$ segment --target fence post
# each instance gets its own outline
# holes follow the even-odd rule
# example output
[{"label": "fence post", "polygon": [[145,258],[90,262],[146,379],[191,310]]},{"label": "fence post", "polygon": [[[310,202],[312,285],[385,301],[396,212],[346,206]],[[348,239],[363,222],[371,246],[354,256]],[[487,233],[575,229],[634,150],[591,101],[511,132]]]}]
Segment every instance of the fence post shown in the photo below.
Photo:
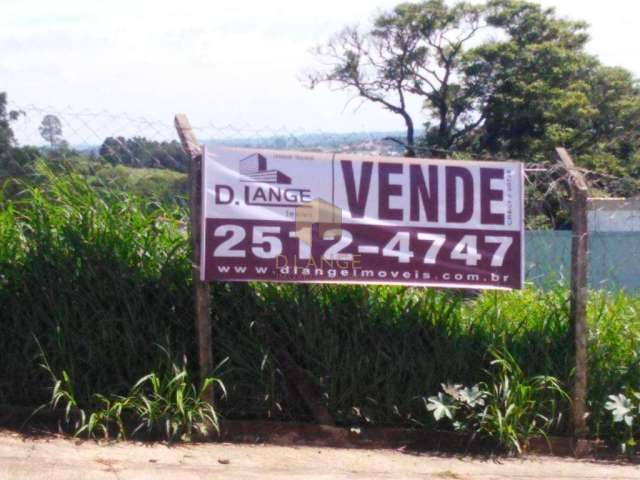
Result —
[{"label": "fence post", "polygon": [[[181,141],[184,150],[190,159],[189,169],[190,201],[190,229],[193,245],[192,274],[195,302],[195,317],[200,378],[202,382],[213,374],[212,329],[210,313],[210,304],[211,300],[209,284],[200,280],[200,259],[202,244],[201,220],[202,210],[202,148],[199,146],[190,124],[185,114],[176,114],[175,119],[175,126]],[[205,393],[205,400],[212,404],[214,399],[212,385]]]},{"label": "fence post", "polygon": [[588,255],[588,236],[587,213],[588,191],[587,183],[581,172],[577,170],[569,153],[563,148],[556,148],[557,153],[568,175],[572,198],[571,204],[572,236],[571,285],[571,319],[574,338],[575,358],[575,373],[573,389],[572,416],[573,431],[577,444],[577,449],[580,449],[580,440],[585,438],[588,432],[586,420],[587,378],[587,331],[586,314],[588,290],[587,281]]}]

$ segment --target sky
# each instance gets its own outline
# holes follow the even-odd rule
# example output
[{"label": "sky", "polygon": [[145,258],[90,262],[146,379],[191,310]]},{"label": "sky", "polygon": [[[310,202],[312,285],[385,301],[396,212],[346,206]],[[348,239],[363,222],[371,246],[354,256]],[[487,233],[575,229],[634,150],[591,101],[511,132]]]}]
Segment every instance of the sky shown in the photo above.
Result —
[{"label": "sky", "polygon": [[[0,91],[6,91],[14,107],[33,105],[39,109],[106,110],[170,123],[176,112],[186,112],[194,125],[207,124],[302,131],[343,132],[373,130],[400,130],[404,127],[400,118],[375,106],[351,100],[352,95],[321,86],[309,91],[302,80],[304,73],[319,65],[310,50],[345,26],[370,21],[376,14],[394,6],[398,0],[222,0],[183,0],[178,2],[162,0],[2,0],[0,19]],[[589,22],[592,39],[588,49],[606,64],[624,66],[640,77],[640,48],[637,37],[640,2],[629,0],[539,0],[544,6],[555,6],[560,15]],[[417,102],[413,107],[416,118],[421,118]]]}]

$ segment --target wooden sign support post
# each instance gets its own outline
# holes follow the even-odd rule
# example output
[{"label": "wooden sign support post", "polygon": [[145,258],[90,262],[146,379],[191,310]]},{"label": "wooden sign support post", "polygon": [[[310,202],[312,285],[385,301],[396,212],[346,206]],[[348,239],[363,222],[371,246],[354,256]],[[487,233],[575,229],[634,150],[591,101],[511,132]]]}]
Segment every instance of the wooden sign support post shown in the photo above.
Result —
[{"label": "wooden sign support post", "polygon": [[577,170],[569,153],[563,148],[556,148],[557,153],[562,164],[568,175],[572,198],[571,205],[572,233],[571,290],[571,318],[575,349],[575,373],[573,389],[572,410],[572,421],[576,442],[576,454],[580,453],[580,440],[585,438],[588,432],[586,420],[587,378],[587,327],[586,314],[588,290],[587,283],[588,253],[588,237],[587,214],[588,190],[587,184],[581,172]]},{"label": "wooden sign support post", "polygon": [[[190,158],[189,173],[190,195],[190,229],[193,245],[192,274],[195,302],[195,316],[200,378],[201,382],[213,375],[212,331],[210,311],[210,288],[209,284],[200,280],[200,259],[202,244],[201,220],[202,216],[202,149],[198,143],[186,115],[179,114],[175,116],[175,125],[184,150]],[[205,400],[212,404],[214,399],[213,390],[211,386],[205,393]]]}]

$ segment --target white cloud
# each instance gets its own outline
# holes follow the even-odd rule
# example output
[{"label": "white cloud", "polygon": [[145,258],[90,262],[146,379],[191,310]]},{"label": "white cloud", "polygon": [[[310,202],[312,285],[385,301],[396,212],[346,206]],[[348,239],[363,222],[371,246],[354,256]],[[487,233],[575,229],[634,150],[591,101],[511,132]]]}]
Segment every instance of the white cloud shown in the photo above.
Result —
[{"label": "white cloud", "polygon": [[[398,2],[387,0],[325,0],[319,3],[287,0],[181,1],[111,0],[107,2],[80,0],[3,0],[0,32],[0,90],[6,90],[16,104],[55,105],[106,109],[170,121],[175,111],[185,111],[198,123],[231,124],[330,130],[402,129],[402,120],[375,106],[365,105],[356,112],[354,106],[344,107],[350,96],[320,88],[310,92],[299,81],[302,72],[315,62],[309,50],[345,25],[368,21],[377,10],[389,8]],[[556,5],[560,14],[589,21],[593,38],[589,48],[607,63],[620,64],[640,74],[633,32],[640,8],[636,2],[609,0],[605,10],[601,2],[578,0],[541,0],[544,5]]]}]

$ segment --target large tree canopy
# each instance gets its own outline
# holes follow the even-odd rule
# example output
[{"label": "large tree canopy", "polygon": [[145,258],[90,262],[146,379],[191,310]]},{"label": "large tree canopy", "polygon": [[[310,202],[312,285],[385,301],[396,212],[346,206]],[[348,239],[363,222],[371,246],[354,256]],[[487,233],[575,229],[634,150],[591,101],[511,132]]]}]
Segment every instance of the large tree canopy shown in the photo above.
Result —
[{"label": "large tree canopy", "polygon": [[[601,143],[612,140],[624,123],[623,118],[639,105],[640,97],[631,74],[623,70],[605,67],[583,50],[588,38],[585,24],[555,18],[553,9],[542,9],[538,4],[509,0],[500,0],[489,3],[487,23],[508,33],[507,39],[499,42],[487,42],[470,52],[467,74],[472,76],[478,71],[492,71],[485,78],[495,86],[494,94],[488,99],[485,110],[486,121],[481,130],[478,147],[491,153],[535,160],[545,156],[557,145],[569,146],[577,156],[592,150]],[[639,123],[627,127],[637,129]]]},{"label": "large tree canopy", "polygon": [[407,154],[414,155],[415,135],[415,123],[408,110],[407,96],[418,95],[423,98],[425,107],[438,121],[429,132],[434,147],[448,148],[482,122],[475,113],[478,109],[477,101],[485,87],[478,84],[468,84],[459,73],[466,45],[483,27],[482,8],[465,3],[459,3],[450,8],[443,0],[432,0],[417,4],[406,3],[398,5],[395,9],[378,17],[370,30],[363,32],[356,27],[348,27],[324,45],[317,48],[316,53],[329,68],[310,73],[309,78],[312,88],[320,83],[328,83],[351,90],[364,99],[378,104],[403,118],[407,133],[406,138]]},{"label": "large tree canopy", "polygon": [[[441,0],[429,0],[419,3],[404,3],[378,17],[369,28],[348,27],[316,51],[324,66],[309,76],[312,86],[325,82],[353,92],[364,100],[373,102],[402,117],[407,128],[406,142],[408,155],[418,149],[432,155],[448,155],[459,152],[536,161],[550,158],[556,145],[569,147],[583,165],[618,175],[640,175],[640,89],[632,74],[621,68],[606,67],[584,50],[588,37],[586,24],[557,17],[553,10],[525,0],[490,0],[482,4],[457,3],[451,6]],[[423,102],[423,118],[412,118],[407,108],[408,98],[417,95]],[[416,139],[416,125],[425,124],[425,134]]]}]

